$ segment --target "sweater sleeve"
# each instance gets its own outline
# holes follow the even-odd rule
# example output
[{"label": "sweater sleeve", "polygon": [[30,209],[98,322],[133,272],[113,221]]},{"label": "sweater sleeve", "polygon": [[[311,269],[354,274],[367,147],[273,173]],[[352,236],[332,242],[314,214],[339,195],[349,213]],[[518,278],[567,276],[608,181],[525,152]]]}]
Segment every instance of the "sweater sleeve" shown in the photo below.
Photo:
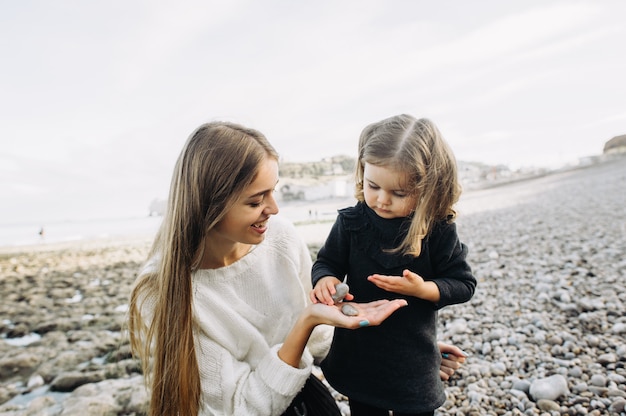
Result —
[{"label": "sweater sleeve", "polygon": [[282,361],[278,356],[278,351],[282,344],[278,344],[271,347],[255,368],[251,367],[249,363],[243,359],[233,356],[231,352],[221,347],[217,343],[205,338],[196,343],[203,353],[199,356],[210,356],[216,358],[204,363],[199,363],[203,398],[201,414],[210,414],[264,416],[282,414],[301,389],[310,374],[313,359],[309,353],[305,352],[299,368],[293,368]]},{"label": "sweater sleeve", "polygon": [[477,282],[467,261],[468,247],[460,241],[454,223],[440,225],[433,236],[433,245],[430,249],[432,262],[434,266],[435,280],[440,292],[440,301],[436,304],[436,308],[441,308],[448,305],[466,302],[471,299],[474,293]]}]

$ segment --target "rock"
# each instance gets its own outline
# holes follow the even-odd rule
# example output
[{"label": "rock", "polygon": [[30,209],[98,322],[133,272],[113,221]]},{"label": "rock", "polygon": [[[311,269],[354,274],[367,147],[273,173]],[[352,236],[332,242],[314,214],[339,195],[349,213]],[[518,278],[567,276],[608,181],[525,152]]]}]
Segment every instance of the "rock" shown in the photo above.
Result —
[{"label": "rock", "polygon": [[27,384],[27,388],[29,389],[33,389],[44,385],[45,381],[41,375],[37,374],[33,374],[29,379]]},{"label": "rock", "polygon": [[35,368],[41,363],[41,356],[33,352],[17,350],[14,354],[6,354],[0,361],[0,379],[4,379],[15,376],[30,376]]},{"label": "rock", "polygon": [[58,412],[62,410],[62,407],[52,397],[48,396],[43,396],[33,399],[28,405],[24,413],[22,413],[26,416],[34,415],[41,416],[55,416],[59,414]]},{"label": "rock", "polygon": [[466,319],[458,318],[446,323],[445,324],[445,331],[447,336],[452,336],[468,332],[468,323]]},{"label": "rock", "polygon": [[342,313],[348,316],[357,316],[359,313],[357,309],[352,305],[349,303],[345,303],[347,304],[343,304],[341,308]]},{"label": "rock", "polygon": [[591,385],[594,386],[601,387],[605,387],[607,383],[607,381],[606,377],[600,374],[593,374],[590,380]]},{"label": "rock", "polygon": [[503,376],[505,375],[507,370],[506,365],[505,363],[501,362],[496,362],[491,365],[490,370],[491,374],[495,376]]},{"label": "rock", "polygon": [[626,323],[622,322],[619,322],[614,324],[611,330],[614,334],[622,334],[626,333]]},{"label": "rock", "polygon": [[598,357],[597,362],[602,365],[606,366],[608,364],[612,364],[617,362],[617,356],[613,353],[606,353],[608,354],[603,354]]},{"label": "rock", "polygon": [[543,399],[550,400],[555,400],[570,393],[569,390],[567,381],[563,375],[556,374],[549,377],[537,379],[532,382],[529,389],[530,396],[536,401]]},{"label": "rock", "polygon": [[537,401],[537,406],[540,410],[545,411],[559,411],[560,409],[560,405],[554,401],[545,399],[541,399]]},{"label": "rock", "polygon": [[100,395],[95,397],[71,397],[65,400],[63,414],[65,416],[83,416],[86,414],[91,415],[112,416],[116,416],[120,413],[121,409],[112,396],[104,396]]},{"label": "rock", "polygon": [[512,386],[512,389],[518,390],[523,392],[525,393],[529,393],[531,384],[529,381],[525,380],[515,380]]},{"label": "rock", "polygon": [[85,372],[78,372],[74,371],[72,372],[65,372],[56,377],[51,383],[50,388],[52,391],[65,392],[69,392],[85,384],[97,382],[105,379],[103,371]]},{"label": "rock", "polygon": [[336,303],[342,302],[344,298],[349,292],[349,286],[344,283],[340,283],[334,286],[336,291],[332,296],[333,301]]},{"label": "rock", "polygon": [[623,412],[626,410],[626,399],[619,397],[621,398],[617,398],[611,403],[609,407],[609,411],[616,414]]}]

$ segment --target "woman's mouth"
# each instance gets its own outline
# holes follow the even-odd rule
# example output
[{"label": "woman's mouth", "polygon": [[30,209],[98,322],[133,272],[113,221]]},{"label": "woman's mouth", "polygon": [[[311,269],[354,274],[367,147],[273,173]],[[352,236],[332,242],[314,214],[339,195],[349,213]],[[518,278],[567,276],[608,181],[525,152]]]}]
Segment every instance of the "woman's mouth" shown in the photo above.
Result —
[{"label": "woman's mouth", "polygon": [[267,228],[268,220],[264,220],[264,221],[253,224],[252,223],[252,227],[259,231],[263,231]]}]

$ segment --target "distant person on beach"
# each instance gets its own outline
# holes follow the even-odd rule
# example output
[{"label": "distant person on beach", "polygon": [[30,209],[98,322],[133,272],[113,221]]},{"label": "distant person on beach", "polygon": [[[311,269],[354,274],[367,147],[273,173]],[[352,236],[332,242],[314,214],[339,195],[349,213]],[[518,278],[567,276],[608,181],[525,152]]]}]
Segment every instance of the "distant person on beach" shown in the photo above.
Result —
[{"label": "distant person on beach", "polygon": [[454,206],[461,194],[455,158],[436,126],[428,119],[417,119],[409,115],[399,115],[368,125],[362,132],[359,140],[356,179],[356,205],[341,210],[313,266],[311,301],[332,306],[336,285],[345,280],[355,301],[366,302],[382,299],[404,299],[409,305],[399,310],[378,326],[355,331],[336,328],[330,351],[320,365],[329,384],[348,398],[352,416],[387,416],[390,409],[394,415],[433,415],[446,399],[439,372],[440,360],[462,352],[442,353],[436,340],[437,310],[445,306],[468,301],[473,296],[477,282],[466,259],[468,249],[460,241],[456,231]]},{"label": "distant person on beach", "polygon": [[[131,346],[134,354],[140,357],[150,392],[149,414],[153,416],[184,415],[340,415],[339,409],[329,391],[312,372],[314,357],[321,360],[329,349],[333,326],[357,331],[376,326],[408,303],[404,299],[351,303],[358,311],[358,316],[345,316],[338,307],[309,302],[312,260],[309,250],[292,225],[279,217],[274,192],[278,179],[278,154],[260,132],[233,123],[213,122],[201,126],[188,137],[175,166],[166,211],[145,265],[137,278],[130,297],[129,324]],[[460,364],[458,360],[451,360],[440,368],[442,378],[449,377]],[[442,350],[454,353],[455,347],[442,344]]]}]

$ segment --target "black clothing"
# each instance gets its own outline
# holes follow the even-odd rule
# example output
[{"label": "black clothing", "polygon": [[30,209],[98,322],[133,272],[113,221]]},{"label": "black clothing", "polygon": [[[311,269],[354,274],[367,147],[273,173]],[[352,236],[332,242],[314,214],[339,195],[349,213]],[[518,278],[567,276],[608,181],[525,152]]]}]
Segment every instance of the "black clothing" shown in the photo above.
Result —
[{"label": "black clothing", "polygon": [[[411,218],[383,219],[361,201],[356,206],[341,210],[325,244],[320,250],[312,271],[313,287],[320,278],[330,275],[346,281],[357,302],[368,302],[381,299],[405,298],[409,304],[395,312],[380,325],[353,330],[336,328],[330,352],[320,365],[327,380],[336,390],[356,401],[376,407],[408,413],[431,412],[443,404],[445,396],[439,370],[441,357],[437,342],[437,310],[447,305],[468,301],[474,294],[476,281],[466,260],[467,247],[459,241],[455,224],[443,220],[435,224],[431,233],[424,239],[420,256],[393,254],[383,251],[396,247],[406,235]],[[366,279],[374,273],[401,276],[405,268],[437,284],[441,297],[437,304],[413,297],[384,291]]]}]

